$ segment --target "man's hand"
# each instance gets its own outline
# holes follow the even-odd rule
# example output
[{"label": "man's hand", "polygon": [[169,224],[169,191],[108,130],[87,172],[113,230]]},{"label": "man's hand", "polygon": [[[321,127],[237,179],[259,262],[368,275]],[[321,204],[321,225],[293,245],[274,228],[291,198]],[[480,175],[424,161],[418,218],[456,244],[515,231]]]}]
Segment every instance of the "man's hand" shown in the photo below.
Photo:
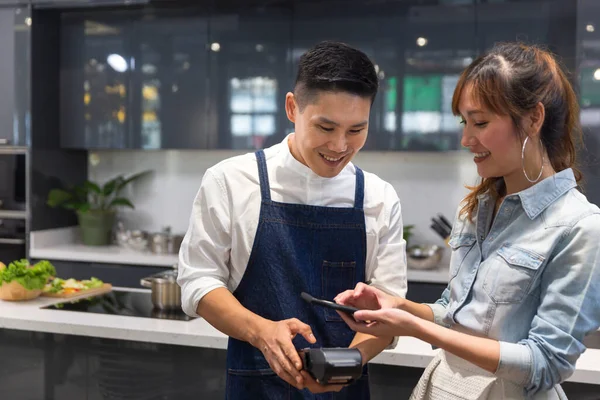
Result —
[{"label": "man's hand", "polygon": [[338,392],[342,390],[345,385],[323,385],[317,382],[309,373],[305,371],[301,371],[302,376],[304,380],[305,386],[310,392],[314,394],[330,392]]},{"label": "man's hand", "polygon": [[260,329],[257,339],[252,341],[251,344],[260,350],[265,357],[271,368],[278,376],[291,385],[301,390],[304,388],[305,382],[303,376],[300,372],[302,369],[302,361],[291,340],[299,333],[310,343],[315,343],[316,341],[311,329],[307,324],[303,323],[295,318],[276,322],[272,321],[266,321]]}]

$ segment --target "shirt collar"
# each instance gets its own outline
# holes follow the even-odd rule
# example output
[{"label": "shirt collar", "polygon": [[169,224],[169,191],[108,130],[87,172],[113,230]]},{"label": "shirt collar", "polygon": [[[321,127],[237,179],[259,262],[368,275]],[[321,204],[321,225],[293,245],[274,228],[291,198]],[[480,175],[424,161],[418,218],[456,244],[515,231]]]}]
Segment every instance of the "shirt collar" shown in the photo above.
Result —
[{"label": "shirt collar", "polygon": [[[549,207],[555,201],[571,189],[577,187],[577,183],[572,169],[568,168],[553,175],[543,180],[531,187],[515,194],[507,196],[507,199],[519,197],[523,208],[528,217],[533,220]],[[486,193],[480,197],[479,200],[489,200],[490,193]],[[503,181],[498,181],[498,190],[503,183]]]},{"label": "shirt collar", "polygon": [[283,168],[293,171],[311,180],[321,181],[328,181],[338,179],[346,173],[350,173],[354,174],[354,166],[352,162],[348,163],[340,173],[334,177],[328,178],[322,177],[313,172],[310,168],[299,161],[292,155],[289,145],[288,140],[293,133],[289,133],[279,145],[283,146],[282,153],[283,157],[282,164]]},{"label": "shirt collar", "polygon": [[521,201],[524,210],[530,219],[534,219],[544,211],[555,201],[571,189],[577,187],[577,183],[572,169],[568,168],[549,177],[529,188],[517,193]]}]

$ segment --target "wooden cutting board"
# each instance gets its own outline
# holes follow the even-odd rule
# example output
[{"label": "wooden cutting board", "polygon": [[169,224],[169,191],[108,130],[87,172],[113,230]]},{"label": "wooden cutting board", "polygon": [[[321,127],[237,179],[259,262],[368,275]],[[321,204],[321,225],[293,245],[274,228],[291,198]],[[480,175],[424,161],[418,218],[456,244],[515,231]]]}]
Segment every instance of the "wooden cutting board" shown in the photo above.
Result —
[{"label": "wooden cutting board", "polygon": [[50,293],[42,292],[42,296],[46,297],[61,298],[87,297],[106,293],[112,291],[112,284],[104,283],[101,287],[84,290],[78,292],[68,293],[69,294]]}]

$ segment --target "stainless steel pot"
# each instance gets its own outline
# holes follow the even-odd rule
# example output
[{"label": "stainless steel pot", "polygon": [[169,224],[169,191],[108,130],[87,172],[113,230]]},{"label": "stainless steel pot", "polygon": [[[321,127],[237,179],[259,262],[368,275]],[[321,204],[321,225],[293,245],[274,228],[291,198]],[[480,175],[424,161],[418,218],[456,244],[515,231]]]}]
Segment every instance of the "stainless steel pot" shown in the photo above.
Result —
[{"label": "stainless steel pot", "polygon": [[155,233],[149,234],[149,247],[151,252],[157,254],[177,254],[181,245],[183,239],[183,235],[175,235],[171,233],[171,227],[165,227],[162,232]]},{"label": "stainless steel pot", "polygon": [[140,281],[141,285],[152,290],[151,297],[153,305],[160,310],[181,310],[181,291],[180,287],[176,281],[176,271],[170,271],[145,278]]}]

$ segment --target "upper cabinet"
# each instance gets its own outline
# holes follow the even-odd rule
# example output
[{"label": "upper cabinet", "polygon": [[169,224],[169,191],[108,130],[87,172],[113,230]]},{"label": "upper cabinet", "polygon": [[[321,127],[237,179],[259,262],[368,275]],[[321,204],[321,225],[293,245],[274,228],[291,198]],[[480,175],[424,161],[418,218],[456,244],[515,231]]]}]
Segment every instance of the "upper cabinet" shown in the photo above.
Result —
[{"label": "upper cabinet", "polygon": [[580,119],[584,134],[585,145],[580,154],[580,165],[584,176],[583,189],[588,199],[596,205],[600,205],[600,157],[600,2],[593,0],[577,0],[577,7],[577,52],[577,72],[575,76],[578,80],[577,84],[581,110]]},{"label": "upper cabinet", "polygon": [[30,34],[31,18],[27,8],[13,7],[9,6],[5,7],[0,5],[0,65],[0,123],[0,146],[26,146],[29,138],[30,106],[30,72],[29,68],[30,62]]},{"label": "upper cabinet", "polygon": [[[322,40],[340,40],[362,49],[375,63],[381,87],[372,109],[366,150],[448,151],[460,149],[460,120],[451,113],[451,101],[456,83],[462,71],[483,51],[499,40],[521,40],[548,45],[560,55],[572,56],[575,39],[564,22],[567,18],[555,0],[537,0],[514,2],[482,2],[478,0],[461,0],[430,2],[415,0],[398,1],[344,0],[282,0],[271,2],[252,0],[207,0],[192,6],[166,6],[160,2],[146,8],[114,10],[89,9],[64,12],[61,30],[61,145],[68,148],[161,149],[254,149],[268,146],[283,139],[294,128],[285,115],[284,101],[286,93],[292,91],[299,58],[307,49]],[[558,23],[565,27],[559,34],[550,29]]]},{"label": "upper cabinet", "polygon": [[133,12],[112,13],[70,14],[63,18],[61,65],[61,146],[73,148],[153,149],[170,148],[208,148],[211,139],[207,134],[208,52],[207,48],[208,30],[208,18],[201,15],[185,15],[181,13],[162,13],[159,17],[145,18]]},{"label": "upper cabinet", "polygon": [[286,133],[290,131],[290,124],[287,119],[284,106],[286,93],[292,90],[293,83],[291,51],[292,39],[292,5],[281,1],[266,7],[253,6],[250,2],[218,2],[210,18],[209,29],[208,73],[209,79],[206,121],[210,148],[251,149],[265,147],[282,140]]}]

